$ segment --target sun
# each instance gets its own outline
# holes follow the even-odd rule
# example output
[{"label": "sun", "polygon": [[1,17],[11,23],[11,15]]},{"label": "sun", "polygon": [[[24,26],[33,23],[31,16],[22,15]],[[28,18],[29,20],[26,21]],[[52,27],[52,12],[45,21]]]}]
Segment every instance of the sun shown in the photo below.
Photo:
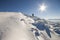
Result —
[{"label": "sun", "polygon": [[42,6],[41,4],[39,10],[43,11],[42,12],[46,10],[46,5],[42,4]]}]

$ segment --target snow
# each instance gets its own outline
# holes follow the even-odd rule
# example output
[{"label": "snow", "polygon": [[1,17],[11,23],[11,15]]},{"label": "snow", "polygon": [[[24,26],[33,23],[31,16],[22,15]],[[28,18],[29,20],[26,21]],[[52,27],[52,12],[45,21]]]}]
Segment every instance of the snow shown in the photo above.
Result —
[{"label": "snow", "polygon": [[[32,18],[25,15],[23,13],[20,12],[0,12],[0,40],[59,40],[60,38],[58,35],[56,35],[58,33],[54,32],[54,27],[51,25],[51,26],[49,24],[45,25],[45,23],[44,22],[40,22],[40,20],[38,22],[35,22],[35,20]],[[35,32],[39,33],[39,36],[36,36]],[[50,26],[50,28],[48,26]],[[34,18],[35,18],[35,17]],[[39,27],[39,28],[38,27]],[[52,28],[52,29],[51,29]],[[51,37],[50,37],[51,36]]]}]

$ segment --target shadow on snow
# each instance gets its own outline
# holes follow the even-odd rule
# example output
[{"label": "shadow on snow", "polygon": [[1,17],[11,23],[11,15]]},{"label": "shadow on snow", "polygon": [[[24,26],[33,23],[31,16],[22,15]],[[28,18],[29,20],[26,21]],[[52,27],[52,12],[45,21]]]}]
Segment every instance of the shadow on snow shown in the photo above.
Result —
[{"label": "shadow on snow", "polygon": [[39,30],[44,31],[42,30],[46,30],[46,32],[51,39],[51,36],[49,28],[47,26],[46,27],[44,23],[40,22],[37,23],[32,23],[32,25],[36,26]]}]

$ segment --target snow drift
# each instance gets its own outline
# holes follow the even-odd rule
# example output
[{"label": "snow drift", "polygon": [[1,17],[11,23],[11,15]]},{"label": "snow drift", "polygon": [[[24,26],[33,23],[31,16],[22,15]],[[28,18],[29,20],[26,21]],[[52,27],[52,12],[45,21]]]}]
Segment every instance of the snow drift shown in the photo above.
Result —
[{"label": "snow drift", "polygon": [[56,34],[53,29],[52,31],[51,28],[50,29],[48,23],[46,26],[44,22],[39,22],[41,21],[35,22],[33,19],[33,18],[26,16],[23,14],[19,12],[20,13],[16,12],[0,12],[0,40],[59,40],[60,38],[57,34],[56,36],[57,32]]}]

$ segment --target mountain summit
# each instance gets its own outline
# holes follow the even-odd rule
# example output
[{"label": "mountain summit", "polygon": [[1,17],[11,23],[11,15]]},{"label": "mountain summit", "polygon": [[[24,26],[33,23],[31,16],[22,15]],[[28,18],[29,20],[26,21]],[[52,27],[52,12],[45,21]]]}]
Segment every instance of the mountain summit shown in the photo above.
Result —
[{"label": "mountain summit", "polygon": [[[60,39],[60,35],[59,37],[60,33],[59,35],[56,31],[56,28],[49,24],[48,21],[39,19],[37,17],[33,17],[33,19],[31,16],[27,16],[20,12],[0,12],[0,40],[59,40]],[[37,20],[36,21],[36,19],[37,19]]]}]

